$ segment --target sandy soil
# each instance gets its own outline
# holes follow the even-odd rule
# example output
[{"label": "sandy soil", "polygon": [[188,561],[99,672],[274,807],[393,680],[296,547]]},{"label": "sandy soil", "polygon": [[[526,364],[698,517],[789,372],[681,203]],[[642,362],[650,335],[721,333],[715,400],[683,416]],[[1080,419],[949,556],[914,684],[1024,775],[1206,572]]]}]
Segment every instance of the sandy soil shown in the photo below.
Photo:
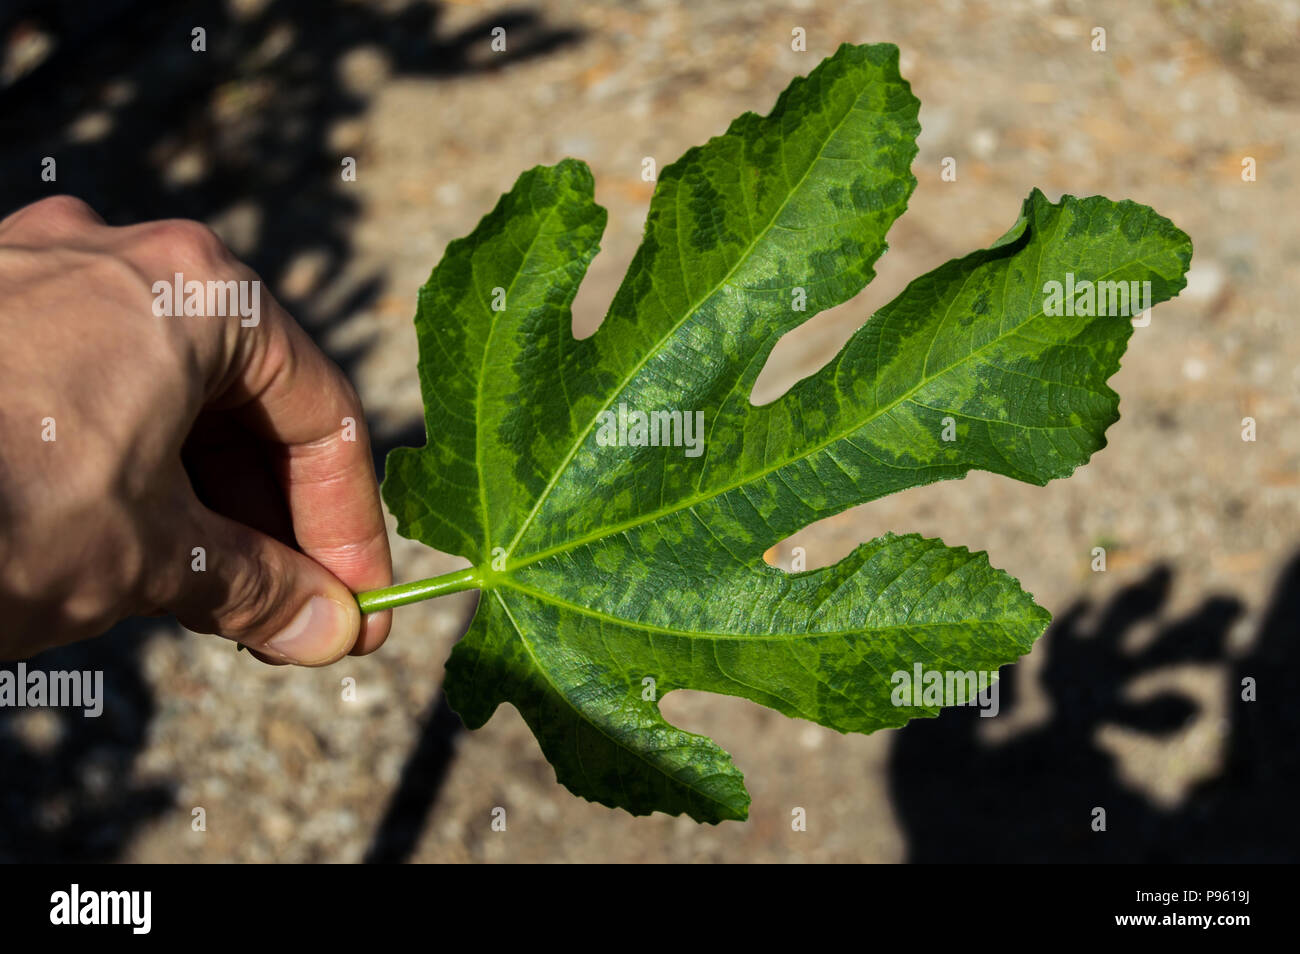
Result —
[{"label": "sandy soil", "polygon": [[[492,69],[485,30],[474,49],[488,68],[435,80],[404,75],[381,45],[352,49],[338,64],[341,85],[366,105],[330,128],[332,149],[358,158],[358,181],[336,184],[359,205],[350,258],[326,275],[309,249],[284,272],[288,293],[316,288],[315,301],[339,301],[374,279],[380,294],[318,335],[349,364],[381,442],[407,432],[420,415],[412,315],[415,292],[449,240],[467,232],[522,169],[573,154],[591,164],[609,219],[603,249],[577,299],[575,328],[594,329],[638,242],[651,186],[639,179],[643,156],[664,165],[747,109],[766,112],[783,86],[843,42],[894,41],[922,105],[917,190],[870,287],[850,304],[812,319],[778,346],[755,395],[765,400],[822,364],[866,317],[919,273],[995,239],[1011,225],[1029,188],[1134,199],[1155,206],[1195,239],[1189,288],[1136,333],[1114,385],[1124,399],[1107,448],[1071,479],[1037,489],[985,474],[903,493],[814,525],[772,551],[772,562],[787,566],[792,546],[805,547],[810,567],[827,564],[884,530],[917,531],[985,551],[1056,614],[1085,599],[1094,609],[1163,565],[1171,572],[1167,598],[1113,640],[1052,631],[1023,663],[1014,704],[979,740],[999,757],[958,763],[931,732],[907,748],[913,728],[852,738],[736,700],[681,692],[663,703],[669,719],[717,738],[744,770],[754,799],[750,822],[709,827],[662,816],[638,819],[578,800],[561,788],[517,712],[504,707],[482,731],[464,733],[437,707],[443,662],[474,606],[473,594],[399,610],[385,651],[318,672],[266,669],[215,638],[175,638],[159,623],[139,652],[156,707],[128,776],[136,786],[164,785],[172,796],[123,846],[127,860],[357,861],[366,854],[407,771],[411,782],[387,831],[396,856],[421,861],[896,861],[940,853],[908,799],[939,806],[938,828],[1012,855],[1040,829],[1064,857],[1091,857],[1088,807],[1122,803],[1109,837],[1151,857],[1170,853],[1160,836],[1125,833],[1126,818],[1176,831],[1207,786],[1230,770],[1235,734],[1229,684],[1258,639],[1277,577],[1300,541],[1300,337],[1291,326],[1300,284],[1300,234],[1295,213],[1300,166],[1298,3],[1029,2],[862,4],[796,2],[571,4],[548,0],[528,6],[545,24],[579,33],[559,50]],[[1052,762],[1052,741],[1019,750],[1071,706],[1070,672],[1044,682],[1056,643],[1070,638],[1116,659],[1091,658],[1071,691],[1115,696],[1059,741],[1078,750]],[[994,764],[1036,814],[1032,826],[958,805]],[[1190,618],[1220,629],[1213,653],[1175,648],[1152,667],[1127,665],[1173,621]],[[398,577],[413,579],[459,565],[393,534]],[[1156,730],[1125,707],[1169,692],[1188,703],[1184,716]],[[480,30],[504,4],[448,5],[438,31]],[[1215,593],[1240,601],[1240,611],[1206,616]],[[211,217],[237,247],[238,216]],[[958,181],[940,181],[941,159],[958,159]],[[1107,547],[1107,572],[1091,571],[1092,547]],[[508,809],[507,832],[490,830],[493,807]],[[792,28],[807,30],[807,53],[790,50]],[[794,806],[808,811],[808,831],[790,830]],[[1244,156],[1257,159],[1258,181],[1241,180]],[[1089,49],[1095,26],[1107,29],[1106,52]],[[190,830],[194,807],[206,809],[207,831]],[[1241,439],[1245,416],[1257,420],[1258,441]],[[343,699],[343,679],[355,680],[356,701]]]}]

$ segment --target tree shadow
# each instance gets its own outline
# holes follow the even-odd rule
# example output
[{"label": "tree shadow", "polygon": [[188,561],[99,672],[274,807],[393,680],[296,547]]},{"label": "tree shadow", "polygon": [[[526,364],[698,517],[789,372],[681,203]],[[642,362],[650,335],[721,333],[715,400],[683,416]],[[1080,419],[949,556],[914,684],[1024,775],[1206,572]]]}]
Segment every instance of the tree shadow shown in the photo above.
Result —
[{"label": "tree shadow", "polygon": [[[1236,659],[1226,653],[1228,630],[1244,609],[1237,599],[1210,596],[1193,614],[1171,622],[1158,622],[1173,576],[1163,566],[1115,594],[1092,626],[1082,626],[1088,605],[1079,602],[1055,622],[1043,638],[1047,659],[1041,679],[1052,708],[1048,721],[998,744],[985,743],[978,730],[981,719],[974,708],[950,708],[937,719],[912,722],[897,734],[890,762],[892,800],[909,844],[909,861],[929,862],[1294,862],[1300,854],[1300,826],[1294,808],[1300,795],[1300,762],[1295,741],[1300,724],[1300,642],[1300,557],[1296,555],[1285,568],[1249,653]],[[1200,709],[1192,699],[1169,692],[1135,703],[1124,692],[1132,679],[1180,663],[1219,663],[1227,665],[1225,760],[1220,773],[1192,788],[1178,809],[1162,808],[1121,780],[1116,759],[1096,743],[1102,725],[1117,725],[1156,737],[1168,737],[1188,725]],[[1002,671],[1001,715],[1013,714],[1024,677],[1016,667]],[[1155,636],[1134,653],[1124,651],[1125,638],[1137,626],[1155,625]],[[1092,830],[1094,807],[1105,808],[1107,831]],[[1245,679],[1256,681],[1259,701],[1242,701]]]},{"label": "tree shadow", "polygon": [[[138,783],[133,777],[136,758],[145,746],[149,722],[155,714],[154,696],[141,671],[140,654],[149,631],[157,629],[157,621],[129,620],[102,638],[47,652],[26,663],[27,671],[101,671],[103,675],[102,714],[88,718],[80,708],[45,708],[38,712],[47,722],[38,734],[22,728],[19,721],[35,714],[36,710],[8,707],[0,708],[0,862],[104,862],[116,860],[139,827],[169,809],[174,797],[167,783]],[[15,671],[18,664],[4,664],[0,669]]]},{"label": "tree shadow", "polygon": [[401,863],[409,859],[417,844],[455,755],[455,741],[464,728],[460,718],[450,707],[443,692],[440,688],[427,715],[417,744],[403,768],[398,788],[391,797],[382,820],[376,830],[364,859],[365,863]]},{"label": "tree shadow", "polygon": [[[442,5],[414,1],[394,11],[384,6],[325,0],[269,0],[260,4],[207,0],[162,4],[130,0],[104,0],[92,6],[68,3],[17,3],[0,23],[9,50],[31,47],[40,36],[53,52],[0,91],[0,216],[49,194],[68,191],[89,202],[111,225],[178,216],[210,221],[234,215],[241,224],[237,251],[317,339],[376,298],[383,282],[378,275],[363,276],[341,292],[335,280],[354,253],[351,238],[362,209],[341,178],[342,153],[331,137],[342,122],[363,115],[370,98],[347,85],[340,64],[355,51],[382,51],[391,77],[441,78],[494,70],[562,48],[580,39],[578,31],[547,26],[534,12],[519,9],[495,12],[450,35],[441,32]],[[314,257],[310,277],[285,288],[292,264],[306,253]],[[490,52],[490,30],[507,29],[507,51]],[[206,52],[191,49],[191,31],[198,26],[206,31]],[[56,182],[41,180],[44,158],[55,159]],[[333,355],[346,369],[360,354],[354,349]]]},{"label": "tree shadow", "polygon": [[[440,32],[443,6],[416,1],[398,9],[333,0],[268,0],[262,4],[203,0],[158,4],[134,0],[100,0],[98,4],[18,3],[0,21],[0,34],[10,49],[31,46],[37,36],[53,51],[0,91],[0,215],[55,192],[69,192],[89,202],[112,225],[168,217],[214,220],[236,208],[245,212],[239,253],[276,290],[293,260],[306,251],[320,257],[316,275],[336,276],[352,255],[351,236],[362,209],[342,180],[340,147],[330,140],[341,122],[363,115],[371,97],[348,85],[340,65],[352,52],[371,50],[386,58],[389,78],[441,78],[496,69],[557,50],[580,39],[577,31],[546,26],[533,12],[519,9],[493,13],[448,36]],[[358,294],[327,306],[328,276],[281,300],[313,329],[326,328],[369,302],[378,290],[377,275]],[[489,52],[490,30],[499,25],[509,32],[506,52]],[[57,181],[41,181],[44,157],[56,159]],[[191,49],[191,30],[206,30],[206,52]]]},{"label": "tree shadow", "polygon": [[[360,201],[342,180],[338,127],[364,114],[373,94],[346,79],[344,61],[358,51],[376,51],[386,59],[387,77],[439,79],[492,71],[559,50],[582,39],[579,31],[549,25],[535,12],[521,8],[492,12],[455,31],[444,28],[444,6],[431,2],[361,4],[342,0],[183,0],[161,4],[140,0],[12,0],[0,5],[0,216],[50,194],[71,193],[89,202],[111,225],[174,217],[238,222],[236,250],[346,372],[370,346],[331,348],[326,337],[334,327],[375,301],[384,283],[379,272],[337,281],[355,254],[352,237],[362,215]],[[132,765],[146,742],[155,702],[138,660],[148,621],[129,621],[99,640],[45,654],[28,667],[103,670],[108,703],[99,720],[56,711],[59,725],[49,746],[36,749],[17,727],[15,710],[0,710],[0,861],[115,860],[139,826],[169,808],[169,787],[132,787]],[[403,818],[425,818],[451,757],[449,740],[459,723],[435,707],[371,854],[380,859],[401,856],[418,835]],[[391,447],[424,443],[424,422],[417,420],[372,440],[378,473]],[[285,282],[304,254],[315,259],[308,278]],[[490,51],[491,29],[507,29],[507,52]],[[41,177],[45,157],[55,158],[57,179],[49,183]],[[193,28],[206,30],[206,52],[192,50]],[[437,109],[435,85],[430,91],[430,110]]]}]

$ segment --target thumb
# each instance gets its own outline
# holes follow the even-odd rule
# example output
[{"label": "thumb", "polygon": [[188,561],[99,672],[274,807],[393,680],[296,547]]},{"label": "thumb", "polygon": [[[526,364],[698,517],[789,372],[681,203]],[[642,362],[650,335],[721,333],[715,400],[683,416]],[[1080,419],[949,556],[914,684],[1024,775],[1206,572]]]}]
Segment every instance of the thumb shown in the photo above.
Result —
[{"label": "thumb", "polygon": [[332,663],[350,652],[360,632],[361,615],[353,594],[332,574],[310,558],[260,532],[207,509],[196,498],[184,523],[186,538],[177,545],[192,556],[188,572],[178,576],[173,596],[162,601],[162,608],[176,616],[183,625],[196,632],[212,633],[240,642],[270,661],[316,666]]}]

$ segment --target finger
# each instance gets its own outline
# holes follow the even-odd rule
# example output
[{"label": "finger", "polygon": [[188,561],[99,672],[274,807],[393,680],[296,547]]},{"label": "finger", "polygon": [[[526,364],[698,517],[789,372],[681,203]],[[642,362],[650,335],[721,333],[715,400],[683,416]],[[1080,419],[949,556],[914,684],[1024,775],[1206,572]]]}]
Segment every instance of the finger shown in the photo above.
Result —
[{"label": "finger", "polygon": [[[364,415],[357,394],[341,371],[315,345],[306,334],[270,297],[263,295],[265,315],[257,327],[242,329],[228,389],[218,400],[222,406],[236,406],[252,431],[275,444],[275,462],[299,547],[354,591],[384,587],[392,582],[391,558]],[[355,651],[362,655],[379,647],[389,633],[391,612],[365,616]]]},{"label": "finger", "polygon": [[202,547],[202,561],[194,560],[186,573],[171,575],[171,590],[158,601],[192,631],[217,634],[245,645],[271,660],[314,666],[332,663],[352,650],[360,630],[360,612],[349,589],[316,561],[253,529],[210,511],[195,499],[172,536],[174,549],[193,554],[195,547]]},{"label": "finger", "polygon": [[[234,259],[215,234],[197,223],[176,220],[145,224],[121,230],[151,274],[156,270],[168,275],[183,267],[186,279],[234,279],[251,284],[249,299],[258,309],[236,321],[204,321],[177,326],[190,329],[196,366],[203,372],[205,403],[211,410],[234,410],[246,427],[268,443],[267,451],[283,491],[299,548],[355,592],[391,584],[391,561],[367,432],[358,397],[343,374],[262,287],[256,275]],[[390,613],[367,615],[355,649],[359,654],[375,650],[389,633]]]}]

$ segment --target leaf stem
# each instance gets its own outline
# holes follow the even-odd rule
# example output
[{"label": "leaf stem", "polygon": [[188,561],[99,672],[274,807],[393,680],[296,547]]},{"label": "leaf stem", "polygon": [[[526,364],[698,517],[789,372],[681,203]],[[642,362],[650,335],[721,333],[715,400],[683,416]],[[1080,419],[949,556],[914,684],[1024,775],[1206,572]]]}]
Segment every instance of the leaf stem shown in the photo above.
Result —
[{"label": "leaf stem", "polygon": [[466,590],[480,588],[483,582],[477,568],[470,568],[430,578],[359,593],[355,596],[362,613],[371,613]]}]

